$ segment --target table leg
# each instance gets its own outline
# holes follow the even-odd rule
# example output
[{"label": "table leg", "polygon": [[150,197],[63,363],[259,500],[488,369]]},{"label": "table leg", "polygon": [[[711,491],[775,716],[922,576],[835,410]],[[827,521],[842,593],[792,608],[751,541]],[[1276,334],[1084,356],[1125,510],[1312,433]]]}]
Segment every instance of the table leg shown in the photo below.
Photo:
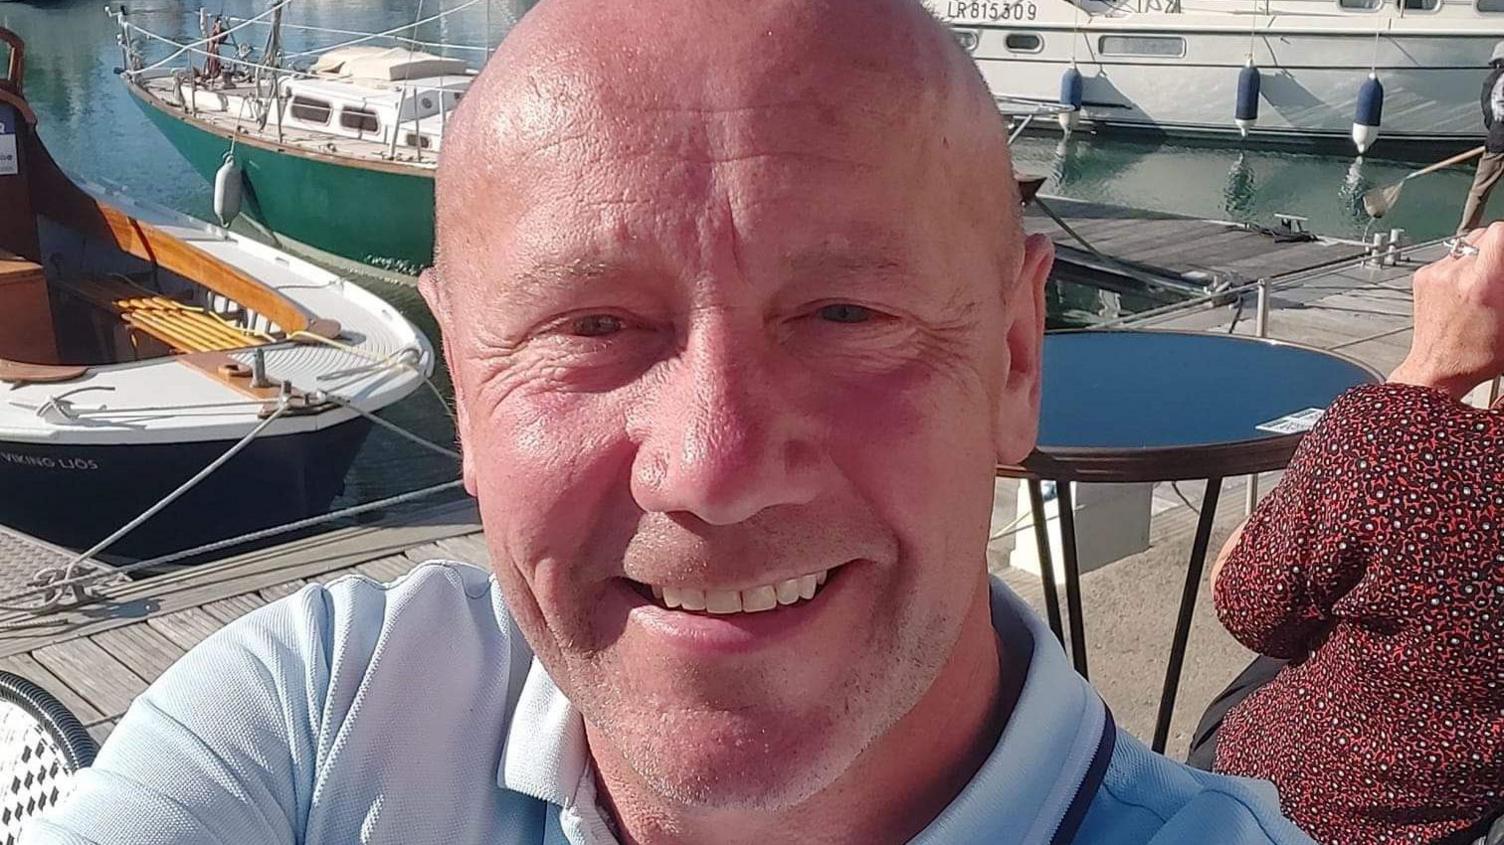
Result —
[{"label": "table leg", "polygon": [[1051,547],[1048,534],[1047,517],[1044,505],[1040,479],[1027,479],[1027,485],[1038,555],[1046,614],[1050,628],[1061,644],[1065,644],[1056,582],[1054,574]]},{"label": "table leg", "polygon": [[1222,484],[1222,478],[1212,478],[1207,480],[1178,613],[1152,744],[1152,750],[1162,753],[1166,747],[1192,619]]},{"label": "table leg", "polygon": [[1080,581],[1072,495],[1070,481],[1057,482],[1057,500],[1060,516],[1067,610],[1069,615],[1070,646],[1074,667],[1083,678],[1088,677],[1087,654],[1080,586]]}]

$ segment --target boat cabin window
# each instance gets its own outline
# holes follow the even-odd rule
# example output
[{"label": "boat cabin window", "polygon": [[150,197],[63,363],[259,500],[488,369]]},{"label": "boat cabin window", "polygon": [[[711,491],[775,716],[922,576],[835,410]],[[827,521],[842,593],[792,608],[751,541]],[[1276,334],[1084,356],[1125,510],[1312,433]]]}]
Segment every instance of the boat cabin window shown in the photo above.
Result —
[{"label": "boat cabin window", "polygon": [[299,96],[293,96],[290,107],[290,112],[293,117],[301,121],[324,125],[328,124],[332,109],[330,102]]},{"label": "boat cabin window", "polygon": [[1184,57],[1186,53],[1186,39],[1176,36],[1102,35],[1099,40],[1099,52],[1104,55],[1120,56]]},{"label": "boat cabin window", "polygon": [[1042,51],[1042,37],[1032,33],[1016,33],[1007,34],[1005,44],[1009,51],[1035,53]]},{"label": "boat cabin window", "polygon": [[1399,8],[1405,11],[1433,11],[1438,9],[1440,0],[1398,0]]},{"label": "boat cabin window", "polygon": [[1504,0],[1477,0],[1476,7],[1479,12],[1488,13],[1504,13]]},{"label": "boat cabin window", "polygon": [[348,106],[341,108],[340,125],[345,128],[356,130],[360,132],[380,132],[380,122],[376,114],[371,110]]},{"label": "boat cabin window", "polygon": [[1337,0],[1340,8],[1350,11],[1371,11],[1378,10],[1383,5],[1382,0]]},{"label": "boat cabin window", "polygon": [[410,133],[406,133],[404,142],[406,146],[427,149],[432,145],[429,136],[408,132]]}]

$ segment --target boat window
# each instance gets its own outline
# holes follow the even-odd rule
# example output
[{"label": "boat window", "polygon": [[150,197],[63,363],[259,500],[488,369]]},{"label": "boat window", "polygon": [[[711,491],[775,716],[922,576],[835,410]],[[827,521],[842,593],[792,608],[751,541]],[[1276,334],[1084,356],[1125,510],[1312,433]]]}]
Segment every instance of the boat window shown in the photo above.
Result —
[{"label": "boat window", "polygon": [[409,147],[416,147],[422,149],[428,149],[431,145],[430,139],[426,136],[413,133],[407,133],[405,137],[405,145]]},{"label": "boat window", "polygon": [[1439,6],[1439,0],[1399,0],[1399,6],[1402,10],[1411,11],[1435,11]]},{"label": "boat window", "polygon": [[1042,51],[1042,39],[1039,35],[1031,33],[1011,33],[1006,36],[1005,43],[1007,48],[1011,51],[1036,53]]},{"label": "boat window", "polygon": [[290,110],[293,117],[306,122],[321,124],[327,124],[330,118],[331,106],[328,102],[300,96],[294,96],[291,103]]},{"label": "boat window", "polygon": [[1504,13],[1504,0],[1477,0],[1476,7],[1479,12],[1488,13]]},{"label": "boat window", "polygon": [[1338,0],[1340,8],[1347,10],[1358,11],[1372,11],[1381,8],[1382,4],[1382,0]]},{"label": "boat window", "polygon": [[1182,57],[1186,54],[1185,38],[1170,36],[1102,35],[1099,41],[1099,52],[1105,55],[1130,56]]},{"label": "boat window", "polygon": [[362,132],[378,132],[380,128],[380,123],[376,114],[370,110],[347,106],[341,109],[340,124],[343,128],[352,129]]}]

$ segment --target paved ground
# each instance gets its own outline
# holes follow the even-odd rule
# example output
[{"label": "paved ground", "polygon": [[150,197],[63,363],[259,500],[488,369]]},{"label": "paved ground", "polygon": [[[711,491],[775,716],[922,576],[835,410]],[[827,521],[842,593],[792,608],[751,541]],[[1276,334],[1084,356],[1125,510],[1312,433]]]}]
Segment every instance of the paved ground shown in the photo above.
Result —
[{"label": "paved ground", "polygon": [[[1123,728],[1147,743],[1151,738],[1194,528],[1195,514],[1176,499],[1172,506],[1166,502],[1174,495],[1166,484],[1156,490],[1156,513],[1151,524],[1151,547],[1146,551],[1082,574],[1082,591],[1090,676]],[[1198,599],[1167,754],[1183,759],[1195,724],[1207,704],[1254,656],[1234,640],[1217,622],[1205,578]],[[1006,541],[994,544],[993,569],[1043,615],[1042,591],[1036,575],[1006,566]],[[1211,557],[1243,517],[1244,492],[1240,482],[1231,481],[1223,494],[1211,546]],[[999,529],[1013,520],[1012,486],[1001,481],[996,523]],[[1180,485],[1192,502],[1200,502],[1198,485]],[[1032,543],[1031,532],[1014,535],[1022,542]],[[1272,486],[1272,478],[1263,482],[1265,492]]]}]

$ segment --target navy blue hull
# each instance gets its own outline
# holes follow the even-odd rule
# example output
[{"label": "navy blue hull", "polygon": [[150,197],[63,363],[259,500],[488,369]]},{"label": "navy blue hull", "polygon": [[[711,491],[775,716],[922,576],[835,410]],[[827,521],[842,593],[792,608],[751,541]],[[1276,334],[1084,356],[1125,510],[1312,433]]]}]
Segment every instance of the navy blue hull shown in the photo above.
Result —
[{"label": "navy blue hull", "polygon": [[[127,445],[84,447],[0,442],[0,523],[69,548],[87,548],[139,515],[230,448],[233,440],[200,443]],[[111,560],[153,557],[327,512],[372,425],[365,419],[356,419],[322,431],[259,439],[177,501],[111,547],[101,558]]]}]

